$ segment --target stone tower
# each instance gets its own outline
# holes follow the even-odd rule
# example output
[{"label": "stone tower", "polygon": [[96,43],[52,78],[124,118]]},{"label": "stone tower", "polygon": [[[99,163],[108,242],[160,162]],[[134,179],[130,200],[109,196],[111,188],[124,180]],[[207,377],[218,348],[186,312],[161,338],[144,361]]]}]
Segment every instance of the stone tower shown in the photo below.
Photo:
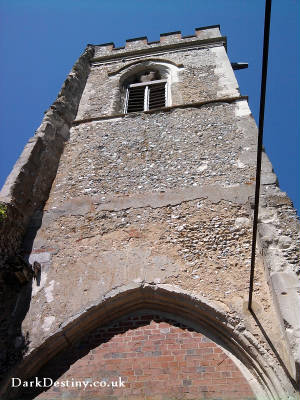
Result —
[{"label": "stone tower", "polygon": [[[196,29],[194,36],[182,37],[180,32],[161,34],[160,41],[149,43],[145,37],[127,40],[125,47],[115,48],[113,44],[89,45],[72,69],[54,103],[47,112],[34,137],[30,139],[1,192],[1,269],[3,308],[1,337],[2,383],[1,399],[251,399],[297,399],[296,384],[299,379],[299,319],[296,308],[299,303],[296,237],[299,227],[291,202],[276,185],[276,177],[265,153],[263,159],[259,240],[256,268],[253,313],[247,309],[256,155],[257,129],[245,96],[241,96],[231,64],[226,54],[226,38],[221,36],[218,25]],[[47,386],[56,381],[51,388],[37,387],[35,376]]]}]

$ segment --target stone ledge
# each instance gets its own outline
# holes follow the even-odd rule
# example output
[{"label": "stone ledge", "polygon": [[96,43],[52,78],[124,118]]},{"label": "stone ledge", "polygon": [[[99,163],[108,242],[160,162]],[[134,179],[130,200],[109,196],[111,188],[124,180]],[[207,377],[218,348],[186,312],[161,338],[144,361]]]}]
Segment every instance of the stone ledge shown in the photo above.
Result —
[{"label": "stone ledge", "polygon": [[177,205],[186,202],[203,198],[207,198],[213,203],[217,203],[223,200],[229,201],[236,204],[246,204],[254,192],[254,185],[242,184],[230,187],[223,187],[219,185],[211,185],[192,187],[165,190],[164,192],[149,192],[130,195],[108,197],[105,201],[101,201],[101,196],[96,196],[92,197],[88,196],[78,197],[66,201],[58,207],[54,209],[47,209],[44,218],[48,223],[61,216],[68,215],[78,216],[87,214],[96,207],[96,211],[116,211],[125,210],[130,208],[134,209],[147,207],[158,208]]},{"label": "stone ledge", "polygon": [[96,121],[106,120],[118,118],[124,118],[126,117],[131,118],[145,114],[152,114],[157,113],[162,111],[165,112],[171,111],[175,109],[195,108],[199,108],[203,106],[207,106],[219,103],[230,103],[238,101],[242,101],[244,100],[248,101],[248,96],[239,96],[235,97],[227,97],[215,99],[213,100],[190,103],[158,108],[151,110],[138,112],[134,112],[126,114],[122,113],[122,114],[103,115],[98,117],[86,118],[87,119],[75,120],[72,125],[75,126],[85,123]]}]

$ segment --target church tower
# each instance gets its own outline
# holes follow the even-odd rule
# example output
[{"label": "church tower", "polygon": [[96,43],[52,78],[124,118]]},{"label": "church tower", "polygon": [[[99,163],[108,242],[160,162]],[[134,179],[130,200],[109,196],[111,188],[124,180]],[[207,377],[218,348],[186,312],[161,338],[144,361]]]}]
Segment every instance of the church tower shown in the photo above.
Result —
[{"label": "church tower", "polygon": [[219,25],[195,29],[195,35],[183,37],[180,32],[161,34],[159,42],[148,42],[146,37],[127,40],[125,47],[115,48],[113,44],[89,45],[68,76],[56,100],[47,112],[34,137],[30,139],[1,192],[1,266],[5,309],[1,341],[3,349],[3,379],[1,399],[86,399],[142,399],[146,400],[203,399],[297,399],[296,384],[299,379],[299,293],[297,239],[299,225],[291,202],[276,184],[277,180],[267,156],[263,154],[260,220],[252,314],[247,307],[250,266],[256,162],[257,128],[248,106],[247,97],[241,95],[231,64],[226,53],[226,38],[220,34]]}]

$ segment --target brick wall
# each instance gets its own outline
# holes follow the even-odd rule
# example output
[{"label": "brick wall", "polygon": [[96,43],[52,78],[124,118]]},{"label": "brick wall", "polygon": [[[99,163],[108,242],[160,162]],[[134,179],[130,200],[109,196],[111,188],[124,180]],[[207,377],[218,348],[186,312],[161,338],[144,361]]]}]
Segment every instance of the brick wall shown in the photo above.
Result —
[{"label": "brick wall", "polygon": [[[72,399],[101,400],[132,399],[139,400],[143,399],[154,400],[189,399],[255,399],[248,383],[237,367],[218,345],[204,335],[160,314],[143,313],[131,315],[105,327],[99,328],[83,341],[71,347],[68,352],[52,361],[44,371],[42,375],[63,381],[69,380],[69,386],[77,380],[100,381],[102,386],[95,388],[88,385],[86,389],[54,387],[41,394],[36,398],[40,400]],[[111,382],[119,382],[119,376],[124,382],[125,388],[112,387]]]}]

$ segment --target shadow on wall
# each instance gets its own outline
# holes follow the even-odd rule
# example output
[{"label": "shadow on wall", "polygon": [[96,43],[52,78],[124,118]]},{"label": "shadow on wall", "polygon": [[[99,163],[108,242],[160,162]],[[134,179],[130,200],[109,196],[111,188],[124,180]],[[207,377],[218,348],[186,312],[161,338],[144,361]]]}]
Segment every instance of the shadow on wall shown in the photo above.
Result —
[{"label": "shadow on wall", "polygon": [[4,273],[2,273],[2,281],[0,297],[1,332],[0,337],[0,381],[4,378],[8,371],[21,361],[28,348],[30,340],[29,337],[29,332],[22,332],[22,323],[29,309],[32,295],[32,279],[36,279],[37,284],[39,287],[41,276],[40,265],[35,262],[32,267],[27,260],[32,249],[34,239],[41,224],[43,213],[38,211],[31,220],[28,227],[23,244],[18,253],[10,256],[6,259]]},{"label": "shadow on wall", "polygon": [[0,299],[1,304],[0,308],[1,320],[0,318],[1,331],[0,338],[1,342],[0,347],[0,381],[4,378],[6,373],[19,362],[22,360],[23,356],[27,351],[29,343],[29,333],[23,334],[21,328],[22,322],[29,308],[31,297],[32,286],[31,281],[21,288],[18,282],[14,281],[2,285]]}]

